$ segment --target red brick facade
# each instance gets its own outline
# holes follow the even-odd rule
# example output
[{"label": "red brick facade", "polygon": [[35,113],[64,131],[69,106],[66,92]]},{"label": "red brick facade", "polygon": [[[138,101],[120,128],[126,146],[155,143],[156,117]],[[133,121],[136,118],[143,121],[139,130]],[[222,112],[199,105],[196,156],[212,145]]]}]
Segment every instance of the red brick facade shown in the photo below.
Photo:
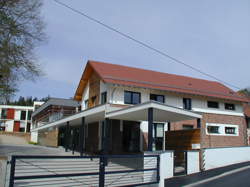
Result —
[{"label": "red brick facade", "polygon": [[[247,144],[247,140],[246,121],[244,117],[238,116],[223,115],[213,114],[203,114],[203,117],[201,121],[201,146],[202,148],[213,147],[218,147],[237,146],[246,146]],[[206,123],[218,123],[229,124],[238,125],[239,127],[239,136],[222,136],[210,135],[206,135]]]}]

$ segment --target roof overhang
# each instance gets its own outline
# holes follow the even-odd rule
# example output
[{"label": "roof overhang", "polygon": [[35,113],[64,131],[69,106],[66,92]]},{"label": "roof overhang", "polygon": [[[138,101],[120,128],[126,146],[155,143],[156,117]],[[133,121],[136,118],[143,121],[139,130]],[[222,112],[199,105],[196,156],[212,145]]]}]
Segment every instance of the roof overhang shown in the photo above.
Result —
[{"label": "roof overhang", "polygon": [[190,120],[200,118],[202,118],[202,115],[196,113],[191,111],[167,105],[153,101],[149,101],[149,102],[144,103],[125,108],[118,110],[106,113],[105,117],[111,119],[129,120],[132,121],[148,121],[148,110],[149,108],[153,108],[153,120],[159,122],[175,122],[185,120]]}]

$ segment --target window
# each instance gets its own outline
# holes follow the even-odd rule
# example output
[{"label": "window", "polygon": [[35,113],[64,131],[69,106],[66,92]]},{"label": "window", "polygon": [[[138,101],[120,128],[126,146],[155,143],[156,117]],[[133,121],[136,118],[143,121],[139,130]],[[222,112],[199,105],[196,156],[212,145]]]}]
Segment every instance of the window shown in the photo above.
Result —
[{"label": "window", "polygon": [[214,133],[219,134],[219,126],[207,126],[207,129],[208,133]]},{"label": "window", "polygon": [[156,101],[159,102],[164,103],[165,100],[164,95],[162,95],[150,94],[150,100]]},{"label": "window", "polygon": [[193,125],[183,125],[183,130],[189,130],[194,128]]},{"label": "window", "polygon": [[28,111],[28,120],[31,120],[32,111]]},{"label": "window", "polygon": [[19,119],[24,120],[26,119],[26,111],[21,111],[21,118]]},{"label": "window", "polygon": [[207,104],[208,108],[219,108],[219,103],[214,101],[208,101]]},{"label": "window", "polygon": [[234,127],[225,127],[225,134],[236,134],[236,128]]},{"label": "window", "polygon": [[250,128],[250,118],[247,118],[247,128]]},{"label": "window", "polygon": [[7,109],[2,109],[1,118],[3,119],[7,119]]},{"label": "window", "polygon": [[84,101],[85,105],[85,109],[88,108],[88,99]]},{"label": "window", "polygon": [[25,128],[19,128],[19,132],[25,132]]},{"label": "window", "polygon": [[190,98],[183,98],[183,109],[190,110],[192,109],[192,103]]},{"label": "window", "polygon": [[127,104],[137,104],[141,103],[141,96],[139,92],[137,92],[125,91],[124,94],[124,103]]},{"label": "window", "polygon": [[101,95],[101,104],[105,104],[107,101],[107,92],[102,92]]},{"label": "window", "polygon": [[160,123],[154,123],[153,126],[153,138],[154,150],[163,150],[163,144],[164,140],[163,142],[164,138],[163,140],[164,134],[164,124]]},{"label": "window", "polygon": [[228,110],[235,110],[235,105],[234,104],[226,103],[225,104],[225,109]]}]

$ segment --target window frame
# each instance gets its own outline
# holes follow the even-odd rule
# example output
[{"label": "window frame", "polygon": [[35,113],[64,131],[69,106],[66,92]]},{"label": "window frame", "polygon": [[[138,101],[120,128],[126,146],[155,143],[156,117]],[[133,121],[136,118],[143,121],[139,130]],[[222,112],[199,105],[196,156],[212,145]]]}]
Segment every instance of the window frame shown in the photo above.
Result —
[{"label": "window frame", "polygon": [[[222,136],[239,136],[239,125],[233,124],[227,124],[211,123],[206,123],[206,135]],[[209,132],[208,129],[209,126],[214,126],[218,127],[218,132],[220,133]],[[226,133],[226,129],[228,128],[232,128],[236,129],[234,131],[234,133]]]},{"label": "window frame", "polygon": [[[101,94],[101,104],[106,104],[107,102],[107,91],[103,92]],[[104,100],[104,98],[105,98],[105,99]]]},{"label": "window frame", "polygon": [[[165,95],[155,94],[151,94],[151,92],[149,97],[151,98],[149,98],[150,100],[162,103],[165,103]],[[162,97],[163,99],[163,101],[159,101],[157,100],[158,97]],[[155,97],[156,99],[152,99],[152,97]]]},{"label": "window frame", "polygon": [[[210,108],[219,109],[219,102],[215,101],[207,101],[207,107]],[[216,102],[217,106],[218,107],[212,106],[211,106],[212,102],[214,105]]]},{"label": "window frame", "polygon": [[[224,104],[225,110],[229,110],[234,111],[236,110],[235,104],[231,103],[226,103]],[[230,108],[231,105],[232,108]]]},{"label": "window frame", "polygon": [[[141,93],[140,92],[136,92],[130,91],[125,90],[124,93],[124,104],[131,104],[135,105],[136,104],[140,104],[141,102]],[[133,97],[134,99],[133,95],[136,94],[140,95],[139,96],[139,102],[137,103],[133,101]],[[130,95],[130,102],[127,102],[126,99],[126,93],[129,93]]]},{"label": "window frame", "polygon": [[[192,99],[190,98],[183,98],[183,109],[188,110],[192,110]],[[188,101],[189,101],[189,102],[188,103]]]}]

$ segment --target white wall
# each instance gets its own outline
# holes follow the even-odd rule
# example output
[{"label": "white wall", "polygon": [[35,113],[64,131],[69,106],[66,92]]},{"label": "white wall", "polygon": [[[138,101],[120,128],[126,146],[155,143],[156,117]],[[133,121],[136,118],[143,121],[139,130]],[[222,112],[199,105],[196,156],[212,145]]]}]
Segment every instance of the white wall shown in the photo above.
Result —
[{"label": "white wall", "polygon": [[14,120],[9,120],[5,122],[5,131],[9,132],[13,132],[14,124]]},{"label": "white wall", "polygon": [[200,165],[199,158],[200,160],[199,155],[199,151],[187,151],[187,174],[191,174],[195,173],[200,172]]},{"label": "white wall", "polygon": [[37,131],[33,131],[32,133],[31,131],[31,141],[37,143],[38,143],[38,132]]},{"label": "white wall", "polygon": [[[174,155],[173,151],[166,151],[162,152],[147,152],[143,153],[146,155],[155,154],[159,154],[160,158],[160,180],[159,184],[148,185],[151,187],[164,187],[165,185],[165,179],[170,178],[172,178],[174,174],[173,172],[174,170]],[[148,166],[148,164],[147,163],[150,158],[144,158],[144,169],[151,168],[155,166]],[[147,171],[145,174],[147,179],[149,178],[149,174]],[[152,172],[152,178],[154,178],[156,174],[156,172]],[[144,182],[146,182],[145,180]]]},{"label": "white wall", "polygon": [[242,162],[250,161],[250,147],[231,147],[229,148],[214,148],[204,149],[203,157],[204,159],[203,163],[205,171],[206,170],[212,169],[214,168],[221,167],[225,166]]},{"label": "white wall", "polygon": [[[165,96],[165,104],[176,107],[181,108],[183,108],[183,96],[179,96],[177,95],[171,94],[168,92],[157,90],[153,90],[141,88],[137,88],[124,86],[115,86],[109,85],[108,88],[108,102],[114,104],[124,104],[124,90],[139,92],[141,93],[141,103],[149,101],[150,92],[151,93],[163,95]],[[191,98],[192,100],[192,110],[196,112],[208,113],[219,114],[227,115],[244,116],[243,112],[243,108],[241,104],[239,103],[232,103],[235,104],[235,110],[226,110],[224,104],[226,101],[224,102],[221,100],[205,99],[193,98],[189,96],[186,96]],[[219,109],[213,108],[208,108],[207,106],[207,102],[208,100],[215,101],[219,102]]]},{"label": "white wall", "polygon": [[20,120],[21,116],[21,110],[15,110],[14,120],[15,119],[16,120]]}]

